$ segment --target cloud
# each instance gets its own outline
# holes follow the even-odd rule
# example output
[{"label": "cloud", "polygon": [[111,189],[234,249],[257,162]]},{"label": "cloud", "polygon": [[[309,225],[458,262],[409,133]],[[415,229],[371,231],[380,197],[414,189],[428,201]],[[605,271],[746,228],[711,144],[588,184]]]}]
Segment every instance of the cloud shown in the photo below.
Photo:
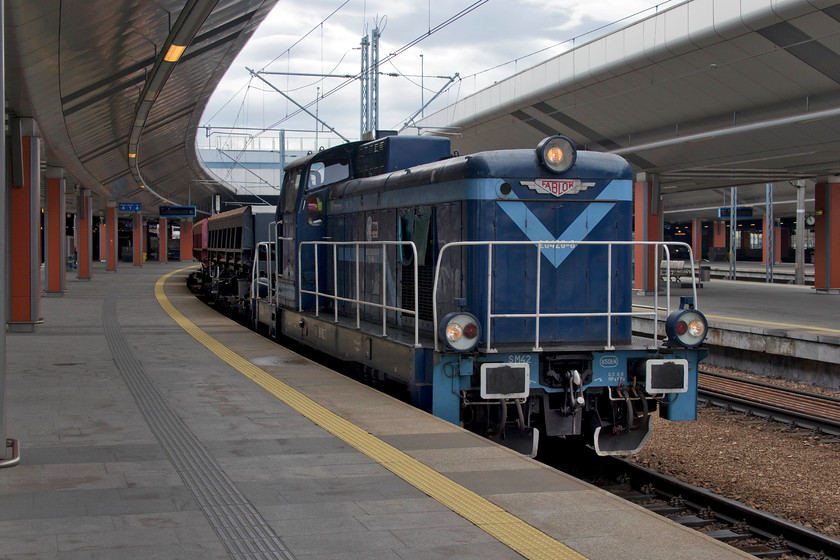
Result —
[{"label": "cloud", "polygon": [[[210,101],[202,122],[215,127],[269,127],[290,129],[287,134],[312,135],[317,121],[260,80],[252,78],[245,69],[316,74],[358,75],[361,68],[359,44],[366,28],[370,31],[376,20],[381,27],[380,60],[418,38],[423,40],[381,67],[385,75],[380,77],[380,128],[398,127],[447,82],[438,76],[462,75],[426,112],[432,112],[510,75],[570,49],[574,38],[578,44],[597,38],[585,32],[655,5],[665,6],[668,2],[645,0],[554,0],[550,3],[522,0],[487,3],[434,33],[428,32],[471,4],[467,2],[392,2],[388,0],[352,0],[326,21],[322,21],[343,3],[335,0],[328,5],[297,0],[280,0],[233,64]],[[342,78],[321,78],[309,76],[262,75],[269,82],[352,140],[359,136],[360,83]]]},{"label": "cloud", "polygon": [[648,0],[602,0],[586,2],[579,0],[553,0],[549,3],[538,0],[521,0],[524,9],[531,9],[543,12],[546,17],[556,18],[553,22],[558,30],[578,29],[588,26],[598,25],[634,15],[644,11],[645,16],[652,15],[656,12],[656,8],[665,9],[674,5],[682,0],[661,0],[657,2],[652,2]]}]

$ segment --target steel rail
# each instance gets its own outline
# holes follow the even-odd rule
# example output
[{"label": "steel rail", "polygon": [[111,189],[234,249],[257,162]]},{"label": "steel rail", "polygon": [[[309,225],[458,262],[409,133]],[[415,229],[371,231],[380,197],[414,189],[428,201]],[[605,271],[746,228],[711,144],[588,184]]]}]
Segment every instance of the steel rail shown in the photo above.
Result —
[{"label": "steel rail", "polygon": [[806,527],[786,521],[771,514],[760,511],[733,500],[715,494],[705,489],[696,487],[674,478],[640,466],[624,459],[611,458],[622,471],[627,473],[636,484],[651,484],[661,494],[671,497],[681,497],[689,506],[699,509],[709,507],[718,519],[731,524],[744,522],[754,534],[770,539],[782,536],[791,550],[806,556],[822,554],[831,559],[840,559],[840,541],[819,533]]},{"label": "steel rail", "polygon": [[[739,379],[728,376],[701,371],[699,376],[700,386],[698,394],[712,404],[729,407],[734,410],[793,424],[797,426],[835,436],[840,436],[840,399],[792,389],[787,389],[760,382]],[[720,380],[724,380],[726,387],[720,387]]]}]

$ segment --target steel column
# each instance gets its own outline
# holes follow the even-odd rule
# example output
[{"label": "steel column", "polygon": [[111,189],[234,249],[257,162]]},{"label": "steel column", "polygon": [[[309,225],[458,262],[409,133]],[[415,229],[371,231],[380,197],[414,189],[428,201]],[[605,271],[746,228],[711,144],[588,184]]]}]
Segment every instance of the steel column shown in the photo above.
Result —
[{"label": "steel column", "polygon": [[360,82],[361,86],[360,97],[360,134],[359,139],[364,138],[365,133],[369,130],[370,116],[370,93],[369,91],[370,83],[369,53],[370,47],[369,37],[367,35],[362,38],[361,47],[361,63]]},{"label": "steel column", "polygon": [[737,187],[730,187],[730,232],[729,271],[728,279],[733,280],[737,280]]},{"label": "steel column", "polygon": [[[9,194],[6,167],[6,134],[0,134],[0,167],[3,171],[0,175],[0,247],[5,252],[0,269],[0,316],[4,321],[8,318],[7,283],[8,259],[6,251],[9,242],[7,228],[9,207],[7,203]],[[0,466],[15,466],[19,461],[19,454],[14,453],[14,446],[18,442],[8,438],[7,429],[6,384],[6,331],[0,332]],[[0,91],[5,91],[4,14],[4,1],[0,0]],[[7,454],[11,449],[12,455]]]},{"label": "steel column", "polygon": [[372,32],[371,51],[371,72],[370,70],[371,82],[370,86],[371,94],[371,100],[369,110],[371,111],[370,122],[370,129],[373,133],[373,137],[376,138],[376,132],[379,128],[379,51],[380,39],[381,35],[380,30],[377,26]]},{"label": "steel column", "polygon": [[776,244],[775,219],[773,210],[773,187],[772,183],[766,183],[766,208],[764,220],[763,234],[764,248],[763,255],[766,268],[766,283],[773,283],[774,277],[774,266],[776,254],[775,248]]}]

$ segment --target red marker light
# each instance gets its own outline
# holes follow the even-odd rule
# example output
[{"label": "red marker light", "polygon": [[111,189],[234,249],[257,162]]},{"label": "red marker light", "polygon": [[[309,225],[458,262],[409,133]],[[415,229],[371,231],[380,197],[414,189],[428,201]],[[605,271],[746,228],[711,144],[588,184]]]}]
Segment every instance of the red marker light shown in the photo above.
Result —
[{"label": "red marker light", "polygon": [[472,323],[468,323],[463,330],[463,334],[466,338],[471,339],[475,338],[478,333],[478,328],[476,324]]}]

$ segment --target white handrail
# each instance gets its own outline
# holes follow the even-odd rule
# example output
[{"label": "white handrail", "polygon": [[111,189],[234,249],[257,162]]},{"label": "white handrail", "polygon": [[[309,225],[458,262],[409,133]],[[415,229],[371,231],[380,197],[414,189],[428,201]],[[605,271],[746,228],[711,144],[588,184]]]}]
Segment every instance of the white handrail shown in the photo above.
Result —
[{"label": "white handrail", "polygon": [[[496,318],[508,319],[529,318],[535,319],[535,338],[533,350],[537,352],[542,350],[540,343],[540,319],[547,318],[588,317],[607,317],[606,351],[614,350],[612,339],[611,318],[627,316],[632,317],[654,316],[654,340],[658,340],[658,301],[659,273],[655,275],[654,298],[654,308],[652,312],[613,312],[612,307],[612,296],[613,246],[652,246],[663,250],[669,277],[670,275],[670,251],[669,246],[682,247],[688,250],[693,278],[695,273],[692,249],[687,243],[679,242],[606,241],[468,241],[448,243],[441,248],[435,268],[432,300],[433,310],[433,325],[435,336],[435,351],[439,350],[438,336],[438,296],[440,272],[446,251],[459,247],[487,247],[487,309],[485,329],[487,334],[486,339],[486,353],[497,352],[492,346],[492,320]],[[606,246],[608,250],[607,273],[607,304],[605,312],[589,312],[543,313],[540,309],[541,284],[540,279],[542,250],[548,248],[573,249],[579,245]],[[493,314],[492,307],[493,247],[498,246],[518,246],[532,245],[537,249],[536,293],[535,313]],[[670,284],[666,282],[666,317],[670,312]],[[692,283],[692,290],[695,306],[697,302],[696,283]]]},{"label": "white handrail", "polygon": [[[334,321],[338,323],[338,302],[345,302],[355,305],[357,328],[361,327],[361,307],[366,306],[381,309],[383,315],[382,336],[387,338],[387,310],[414,316],[414,346],[419,348],[419,314],[417,247],[412,241],[371,241],[367,242],[353,241],[340,242],[326,241],[305,241],[300,243],[298,254],[298,301],[299,311],[303,311],[302,302],[302,294],[314,295],[316,300],[315,315],[319,317],[320,297],[333,300],[334,312]],[[413,254],[412,263],[414,278],[414,310],[387,305],[387,250],[388,246],[410,246]],[[359,249],[363,247],[381,247],[382,261],[382,303],[363,301],[360,296],[360,268]],[[338,246],[354,246],[354,264],[356,293],[354,297],[338,296]],[[321,292],[318,259],[318,246],[332,247],[333,275],[333,294]],[[302,286],[302,258],[304,246],[313,246],[313,264],[315,276],[315,290],[304,290]]]},{"label": "white handrail", "polygon": [[269,227],[273,224],[275,252],[275,265],[274,270],[271,271],[274,281],[273,283],[275,287],[273,304],[275,308],[280,308],[280,271],[282,264],[280,260],[280,256],[283,250],[282,242],[289,241],[294,243],[295,239],[290,237],[282,237],[279,233],[283,223],[279,221],[277,222],[270,222]]},{"label": "white handrail", "polygon": [[[268,292],[269,305],[275,305],[274,287],[275,285],[275,271],[272,265],[273,263],[270,251],[267,255],[267,268],[266,272],[269,279]],[[276,241],[276,220],[268,223],[268,247],[267,251],[273,247],[276,253],[277,242]],[[272,240],[272,233],[274,233],[275,240]]]},{"label": "white handrail", "polygon": [[[259,294],[259,287],[258,283],[259,279],[260,249],[261,247],[265,248],[267,263],[270,261],[269,242],[258,242],[255,248],[252,265],[250,288],[250,297],[252,301],[258,301],[262,300]],[[269,271],[266,269],[266,274],[269,279],[269,291],[270,289],[270,278]]]}]

